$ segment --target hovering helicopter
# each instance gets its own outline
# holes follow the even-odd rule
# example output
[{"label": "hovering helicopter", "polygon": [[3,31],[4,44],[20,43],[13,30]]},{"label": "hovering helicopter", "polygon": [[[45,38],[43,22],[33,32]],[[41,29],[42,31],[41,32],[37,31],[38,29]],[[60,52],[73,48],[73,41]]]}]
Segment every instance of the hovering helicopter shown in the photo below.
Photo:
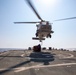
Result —
[{"label": "hovering helicopter", "polygon": [[[31,1],[32,0],[26,0],[26,1],[31,8],[34,12],[40,21],[36,22],[13,22],[16,24],[27,24],[25,23],[33,24],[31,23],[36,24],[37,29],[35,35],[37,36],[32,38],[32,39],[37,40],[39,40],[41,43],[43,39],[44,41],[46,36],[46,38],[51,38],[53,36],[51,34],[55,32],[52,30],[52,23],[51,23],[48,21],[43,20],[38,13],[35,8]],[[55,20],[56,21],[67,20],[72,19],[76,19],[76,17],[69,17],[71,18],[67,18]]]}]

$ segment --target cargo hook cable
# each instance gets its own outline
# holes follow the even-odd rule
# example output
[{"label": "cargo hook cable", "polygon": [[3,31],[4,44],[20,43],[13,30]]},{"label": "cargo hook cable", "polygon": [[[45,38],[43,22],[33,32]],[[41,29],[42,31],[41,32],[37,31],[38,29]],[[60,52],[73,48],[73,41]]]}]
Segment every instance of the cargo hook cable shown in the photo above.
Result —
[{"label": "cargo hook cable", "polygon": [[41,47],[43,45],[43,41],[41,41]]}]

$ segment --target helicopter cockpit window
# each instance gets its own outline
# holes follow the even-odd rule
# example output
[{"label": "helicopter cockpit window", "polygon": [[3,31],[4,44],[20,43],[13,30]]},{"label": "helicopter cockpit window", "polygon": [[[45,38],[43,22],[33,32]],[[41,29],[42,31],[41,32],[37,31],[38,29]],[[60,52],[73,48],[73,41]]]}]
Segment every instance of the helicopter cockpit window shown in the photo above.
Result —
[{"label": "helicopter cockpit window", "polygon": [[43,25],[46,25],[46,22],[43,22]]},{"label": "helicopter cockpit window", "polygon": [[37,25],[37,30],[39,30],[41,26],[42,25]]}]

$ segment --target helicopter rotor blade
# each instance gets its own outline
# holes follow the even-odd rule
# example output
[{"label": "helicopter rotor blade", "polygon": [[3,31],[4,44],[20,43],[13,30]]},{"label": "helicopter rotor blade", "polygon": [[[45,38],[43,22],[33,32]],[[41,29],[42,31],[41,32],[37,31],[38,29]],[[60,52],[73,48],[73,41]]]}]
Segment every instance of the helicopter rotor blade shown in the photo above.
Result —
[{"label": "helicopter rotor blade", "polygon": [[71,18],[67,18],[55,20],[53,21],[58,21],[67,20],[76,19],[76,17],[69,17]]},{"label": "helicopter rotor blade", "polygon": [[32,9],[38,18],[42,21],[43,21],[41,17],[39,15],[35,8],[30,0],[26,0],[28,4]]},{"label": "helicopter rotor blade", "polygon": [[41,22],[14,22],[16,24],[23,24],[27,23],[31,24],[32,23],[32,24],[39,23]]}]

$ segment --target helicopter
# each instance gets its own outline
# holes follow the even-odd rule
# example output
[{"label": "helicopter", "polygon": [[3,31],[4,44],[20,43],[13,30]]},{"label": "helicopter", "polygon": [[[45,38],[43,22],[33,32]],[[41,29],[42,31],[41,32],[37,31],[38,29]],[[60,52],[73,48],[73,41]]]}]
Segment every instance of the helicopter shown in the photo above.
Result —
[{"label": "helicopter", "polygon": [[[16,24],[26,24],[27,23],[32,24],[36,24],[37,29],[35,35],[36,37],[31,38],[34,40],[39,40],[41,42],[43,42],[41,41],[46,39],[44,38],[51,38],[52,37],[52,33],[54,33],[54,31],[52,29],[52,23],[51,23],[48,21],[43,20],[38,13],[35,8],[32,2],[30,1],[32,0],[26,0],[27,4],[29,5],[36,15],[40,21],[36,22],[13,22]],[[69,17],[71,18],[67,18],[55,20],[56,21],[67,20],[72,19],[76,19],[76,17]]]}]

